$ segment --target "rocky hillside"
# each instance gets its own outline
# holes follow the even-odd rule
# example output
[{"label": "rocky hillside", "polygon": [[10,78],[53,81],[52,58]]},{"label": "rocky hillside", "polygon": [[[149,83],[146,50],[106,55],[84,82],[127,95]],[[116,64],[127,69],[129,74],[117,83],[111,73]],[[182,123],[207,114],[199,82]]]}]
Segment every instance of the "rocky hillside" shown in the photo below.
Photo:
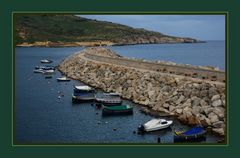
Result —
[{"label": "rocky hillside", "polygon": [[[181,78],[176,75],[169,75],[156,72],[146,71],[142,71],[138,69],[131,68],[114,64],[110,64],[98,62],[84,58],[84,53],[92,53],[93,49],[88,48],[81,53],[72,55],[63,61],[59,66],[59,70],[69,77],[82,81],[94,87],[98,87],[107,92],[117,92],[121,94],[123,98],[131,99],[133,102],[138,103],[157,113],[164,113],[178,117],[178,119],[187,124],[194,125],[200,124],[218,134],[225,135],[225,126],[226,122],[225,113],[225,85],[211,82],[211,83],[203,81],[196,81],[185,78]],[[105,48],[105,53],[103,53],[103,48],[98,48],[93,50],[97,53],[98,49],[102,51],[98,55],[102,54],[110,57],[111,51]],[[116,58],[115,52],[112,56]]]},{"label": "rocky hillside", "polygon": [[191,43],[198,42],[197,40],[189,38],[183,38],[170,36],[157,32],[150,31],[142,29],[138,29],[122,25],[109,22],[100,21],[87,19],[73,15],[49,14],[46,15],[42,14],[16,14],[15,17],[16,44],[24,46],[64,46],[91,45],[89,46],[99,45],[102,41],[101,45],[114,45],[137,44],[160,43]]}]

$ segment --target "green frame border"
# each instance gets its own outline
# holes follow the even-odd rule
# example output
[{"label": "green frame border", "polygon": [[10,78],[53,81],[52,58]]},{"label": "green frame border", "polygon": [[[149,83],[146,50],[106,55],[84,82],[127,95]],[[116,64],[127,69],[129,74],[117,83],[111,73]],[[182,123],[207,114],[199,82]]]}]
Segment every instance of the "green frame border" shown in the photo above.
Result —
[{"label": "green frame border", "polygon": [[[12,28],[11,26],[12,34],[12,64],[13,68],[12,75],[12,115],[11,113],[12,123],[12,141],[11,147],[28,146],[63,146],[61,147],[70,146],[74,146],[97,147],[101,146],[103,147],[110,146],[114,147],[125,146],[129,146],[136,147],[140,146],[144,147],[149,146],[149,147],[156,146],[190,146],[196,146],[229,147],[229,116],[228,91],[229,93],[228,85],[229,65],[228,61],[229,57],[229,20],[228,22],[229,17],[229,13],[226,11],[169,11],[165,11],[161,12],[155,11],[142,11],[136,12],[138,11],[125,12],[117,11],[119,12],[113,11],[57,11],[12,11]],[[226,80],[225,85],[225,104],[226,110],[225,114],[226,118],[225,137],[225,143],[187,143],[189,144],[181,143],[162,143],[158,144],[152,143],[98,143],[62,143],[34,144],[35,143],[27,144],[18,144],[14,143],[16,138],[15,134],[15,113],[16,99],[15,101],[16,95],[16,68],[15,61],[16,63],[15,40],[15,14],[33,14],[37,15],[44,14],[68,14],[91,15],[224,15],[225,17],[225,76]]]}]

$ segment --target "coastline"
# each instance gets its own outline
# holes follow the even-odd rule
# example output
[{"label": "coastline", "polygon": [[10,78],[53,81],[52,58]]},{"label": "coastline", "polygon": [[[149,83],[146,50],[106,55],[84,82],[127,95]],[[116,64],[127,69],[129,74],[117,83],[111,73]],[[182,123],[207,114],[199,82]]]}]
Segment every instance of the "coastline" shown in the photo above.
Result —
[{"label": "coastline", "polygon": [[116,43],[109,41],[100,41],[90,42],[92,41],[86,42],[53,42],[49,41],[45,42],[40,42],[41,41],[32,43],[25,42],[20,44],[16,44],[16,47],[89,47],[106,46],[121,46],[130,45],[147,44],[181,44],[186,43],[184,44],[195,43],[205,43],[208,41],[188,41],[190,42],[183,41],[175,42],[177,41],[169,42],[153,42],[147,41],[143,42],[139,42],[121,43]]}]

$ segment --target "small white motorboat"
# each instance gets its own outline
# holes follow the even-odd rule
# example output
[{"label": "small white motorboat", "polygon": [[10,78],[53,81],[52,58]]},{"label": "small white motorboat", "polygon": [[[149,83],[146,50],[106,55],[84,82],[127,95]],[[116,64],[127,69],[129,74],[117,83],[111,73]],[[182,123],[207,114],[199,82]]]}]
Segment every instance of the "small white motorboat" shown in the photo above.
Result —
[{"label": "small white motorboat", "polygon": [[44,73],[54,73],[54,70],[44,70]]},{"label": "small white motorboat", "polygon": [[41,63],[52,63],[53,61],[48,59],[44,59],[39,61],[41,61]]},{"label": "small white motorboat", "polygon": [[169,127],[173,122],[172,120],[158,119],[153,119],[151,120],[140,126],[139,125],[139,129],[138,127],[139,131],[146,132],[154,131],[164,129]]},{"label": "small white motorboat", "polygon": [[61,82],[65,82],[70,81],[70,79],[64,76],[62,77],[57,78],[57,81]]},{"label": "small white motorboat", "polygon": [[33,71],[35,73],[44,73],[44,70],[42,69],[38,69]]}]

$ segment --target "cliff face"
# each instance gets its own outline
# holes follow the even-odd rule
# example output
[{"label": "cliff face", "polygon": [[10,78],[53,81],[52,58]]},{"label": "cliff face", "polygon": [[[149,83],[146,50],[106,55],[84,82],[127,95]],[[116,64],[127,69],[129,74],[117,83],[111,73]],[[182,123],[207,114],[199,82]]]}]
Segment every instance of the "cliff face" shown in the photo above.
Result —
[{"label": "cliff face", "polygon": [[107,45],[116,45],[137,44],[170,43],[194,43],[199,41],[189,38],[184,38],[165,35],[161,33],[157,32],[150,31],[142,29],[137,29],[123,25],[107,22],[92,20],[72,15],[50,15],[52,14],[45,15],[41,14],[37,15],[23,15],[19,14],[15,16],[16,28],[15,32],[16,34],[16,45],[23,46],[84,46]]},{"label": "cliff face", "polygon": [[199,81],[192,80],[188,78],[175,75],[168,74],[151,71],[146,71],[116,64],[111,64],[90,60],[84,57],[85,53],[95,54],[115,58],[123,58],[107,49],[101,48],[85,49],[82,53],[74,54],[63,61],[59,66],[59,70],[69,77],[82,81],[94,87],[98,87],[107,92],[116,92],[122,94],[123,98],[129,99],[138,104],[143,105],[156,112],[157,113],[165,113],[176,116],[180,120],[191,125],[201,124],[205,127],[211,129],[212,131],[221,135],[225,135],[225,125],[226,121],[225,114],[225,85],[212,82],[207,82],[203,80]]}]

